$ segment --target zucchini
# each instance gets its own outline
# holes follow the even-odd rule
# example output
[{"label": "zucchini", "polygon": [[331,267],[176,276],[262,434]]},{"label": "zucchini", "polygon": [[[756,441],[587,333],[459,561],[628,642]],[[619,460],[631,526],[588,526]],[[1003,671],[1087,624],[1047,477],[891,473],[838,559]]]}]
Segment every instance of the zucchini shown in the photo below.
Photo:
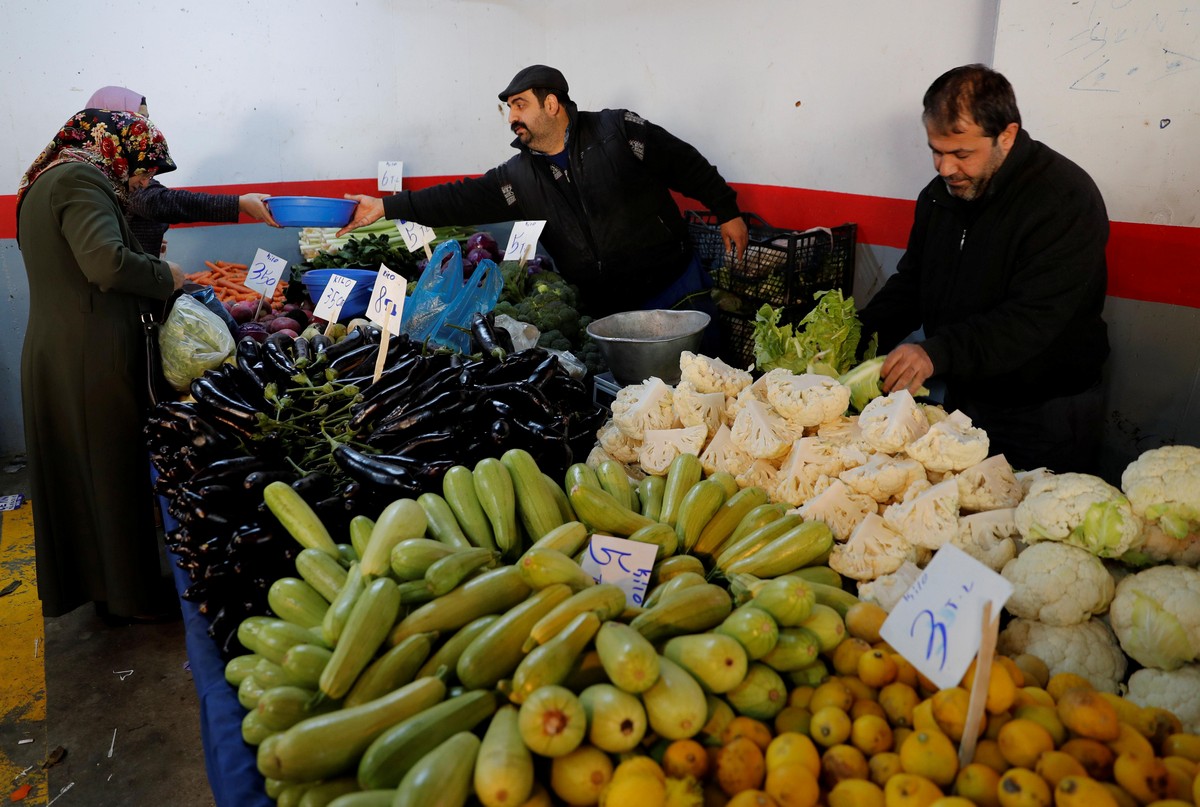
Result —
[{"label": "zucchini", "polygon": [[236,688],[243,679],[252,674],[258,662],[262,657],[257,654],[251,653],[233,657],[225,664],[224,675],[226,681]]},{"label": "zucchini", "polygon": [[288,676],[289,680],[298,686],[314,690],[318,689],[320,676],[332,655],[332,650],[313,644],[300,644],[292,647],[286,652],[280,665]]},{"label": "zucchini", "polygon": [[471,730],[494,713],[498,705],[495,694],[489,691],[473,690],[426,708],[421,712],[397,723],[375,738],[363,754],[358,767],[359,784],[364,789],[395,787],[430,748],[440,744],[453,735]]},{"label": "zucchini", "polygon": [[395,623],[400,607],[400,596],[396,583],[389,578],[383,577],[371,582],[355,602],[332,656],[321,675],[319,689],[330,698],[339,699],[345,696],[385,639]]},{"label": "zucchini", "polygon": [[572,592],[566,584],[553,584],[535,592],[523,601],[512,607],[486,628],[465,648],[456,665],[457,677],[464,687],[471,689],[494,687],[500,680],[511,676],[525,654],[521,646],[534,625],[553,608],[570,597]]},{"label": "zucchini", "polygon": [[568,495],[575,510],[581,521],[589,525],[596,531],[626,538],[641,528],[655,523],[650,519],[623,506],[606,491],[584,485],[577,485],[571,488]]},{"label": "zucchini", "polygon": [[711,518],[703,527],[691,551],[705,558],[712,558],[730,538],[736,528],[752,510],[767,503],[768,495],[762,487],[750,486],[736,492],[726,500]]},{"label": "zucchini", "polygon": [[580,591],[555,607],[535,623],[522,647],[525,652],[529,652],[539,645],[548,642],[572,620],[579,614],[589,612],[595,613],[602,623],[618,616],[625,608],[625,595],[622,589],[614,584],[597,584]]},{"label": "zucchini", "polygon": [[349,531],[352,547],[360,560],[366,550],[371,533],[374,528],[374,520],[364,515],[356,515],[350,520]]},{"label": "zucchini", "polygon": [[854,605],[860,602],[859,598],[853,594],[844,590],[839,586],[834,586],[813,580],[805,580],[810,589],[814,592],[817,603],[831,607],[844,618],[849,609]]},{"label": "zucchini", "polygon": [[573,520],[565,522],[544,535],[534,543],[531,549],[554,549],[570,556],[574,556],[585,547],[590,537],[586,528],[581,522]]},{"label": "zucchini", "polygon": [[476,758],[473,779],[474,790],[483,807],[513,807],[524,804],[533,791],[535,776],[533,757],[521,738],[516,707],[504,704],[494,714],[484,735]]},{"label": "zucchini", "polygon": [[815,565],[793,570],[790,574],[810,582],[815,582],[838,588],[843,588],[843,578],[838,572],[825,565]]},{"label": "zucchini", "polygon": [[596,582],[575,560],[559,551],[552,549],[540,549],[532,548],[524,553],[516,565],[520,572],[523,580],[535,591],[557,583],[567,584],[575,592],[591,587]]},{"label": "zucchini", "polygon": [[391,569],[396,578],[401,581],[423,580],[429,567],[437,561],[454,554],[461,550],[448,544],[429,538],[411,538],[399,542],[392,548],[389,560]]},{"label": "zucchini", "polygon": [[694,555],[678,555],[665,558],[654,564],[651,571],[651,581],[655,586],[668,582],[673,578],[686,572],[694,572],[704,578],[707,573],[703,563]]},{"label": "zucchini", "polygon": [[686,569],[667,580],[660,582],[651,589],[640,604],[642,608],[641,613],[653,608],[666,596],[694,586],[701,586],[707,584],[703,571],[698,571]]},{"label": "zucchini", "polygon": [[297,573],[325,599],[327,603],[332,603],[346,580],[347,570],[335,559],[325,553],[315,549],[304,549],[297,556],[295,562]]},{"label": "zucchini", "polygon": [[568,494],[572,488],[578,485],[582,485],[599,490],[603,490],[595,471],[591,466],[581,462],[570,465],[566,471],[563,488]]},{"label": "zucchini", "polygon": [[424,633],[409,637],[372,661],[357,678],[344,700],[344,705],[348,707],[360,705],[380,697],[412,681],[418,670],[428,657],[436,634]]},{"label": "zucchini", "polygon": [[761,577],[775,577],[786,574],[820,558],[828,553],[833,543],[832,532],[824,522],[812,520],[804,522],[789,530],[747,556],[729,565],[726,570],[730,573],[742,572]]},{"label": "zucchini", "polygon": [[391,503],[385,508],[376,521],[371,533],[366,550],[360,557],[360,570],[365,579],[370,580],[389,573],[392,550],[400,541],[424,537],[427,527],[427,521],[424,510],[414,499],[402,498]]},{"label": "zucchini", "polygon": [[380,734],[401,721],[418,714],[440,702],[447,692],[444,682],[434,676],[415,681],[378,699],[359,706],[341,709],[306,719],[266,740],[259,748],[257,755],[257,768],[265,777],[298,782],[311,782],[332,777],[354,768],[365,750]]},{"label": "zucchini", "polygon": [[474,478],[471,469],[461,465],[456,465],[447,470],[443,477],[443,497],[453,512],[462,531],[473,545],[491,549],[497,549],[491,525],[478,499],[474,486]]},{"label": "zucchini", "polygon": [[480,547],[471,547],[466,549],[461,549],[433,563],[426,571],[424,577],[431,593],[434,597],[443,595],[455,588],[473,573],[483,568],[494,566],[498,556],[495,551]]},{"label": "zucchini", "polygon": [[241,724],[241,735],[244,742],[251,746],[258,746],[277,731],[264,724],[255,708],[244,715]]},{"label": "zucchini", "polygon": [[[634,618],[629,625],[651,642],[686,633],[701,633],[719,625],[732,611],[732,602],[728,593],[722,586],[705,583],[687,588],[663,596],[656,605]],[[671,582],[679,580],[682,575]]]},{"label": "zucchini", "polygon": [[724,503],[726,497],[724,489],[719,482],[707,479],[696,483],[687,491],[679,505],[675,526],[676,532],[685,553],[692,552],[698,541],[702,530],[720,509]]},{"label": "zucchini", "polygon": [[621,463],[611,459],[600,462],[595,468],[595,473],[601,488],[608,493],[624,508],[637,511],[638,505],[634,498],[635,494],[625,469]]},{"label": "zucchini", "polygon": [[391,807],[395,793],[395,789],[375,789],[355,792],[340,796],[329,803],[328,807]]},{"label": "zucchini", "polygon": [[488,457],[478,461],[472,472],[475,494],[490,524],[497,549],[506,558],[512,560],[520,553],[521,537],[517,524],[516,499],[512,476],[503,463],[495,458]]},{"label": "zucchini", "polygon": [[337,546],[339,553],[338,559],[343,568],[348,569],[351,564],[359,561],[359,557],[358,553],[351,544],[343,543],[338,543]]},{"label": "zucchini", "polygon": [[637,488],[641,514],[657,522],[660,517],[666,481],[663,476],[646,476],[638,484]]},{"label": "zucchini", "polygon": [[658,520],[674,527],[679,516],[679,509],[686,494],[702,478],[703,468],[697,456],[689,453],[680,453],[670,464],[666,477],[661,512]]},{"label": "zucchini", "polygon": [[659,547],[658,555],[662,558],[668,558],[675,555],[679,545],[679,540],[674,528],[667,524],[659,522],[653,522],[637,530],[627,537],[630,540],[645,543],[653,543]]},{"label": "zucchini", "polygon": [[512,681],[509,691],[509,699],[515,703],[521,703],[535,690],[544,685],[558,685],[567,679],[582,654],[601,626],[601,621],[595,612],[585,611],[577,615],[550,640],[534,649],[520,661],[512,675]]},{"label": "zucchini", "polygon": [[499,459],[509,473],[515,496],[517,512],[531,541],[535,542],[563,523],[562,514],[553,495],[547,486],[543,474],[532,455],[524,449],[515,448],[505,451]]},{"label": "zucchini", "polygon": [[254,675],[244,677],[238,686],[237,691],[237,698],[239,703],[244,709],[253,710],[264,691],[263,687],[257,680]]},{"label": "zucchini", "polygon": [[497,614],[490,614],[478,618],[460,628],[441,645],[426,661],[417,672],[416,678],[436,675],[441,669],[448,678],[452,676],[459,658],[467,646],[489,625],[499,618]]},{"label": "zucchini", "polygon": [[460,628],[478,617],[507,610],[527,597],[532,590],[522,581],[518,568],[512,566],[504,566],[478,575],[452,591],[412,611],[397,624],[389,638],[390,644],[395,645],[408,636],[429,631],[444,632]]},{"label": "zucchini", "polygon": [[803,523],[803,519],[800,515],[788,513],[769,521],[738,539],[729,541],[715,559],[715,565],[723,571],[727,571],[732,564],[750,555],[784,533]]},{"label": "zucchini", "polygon": [[281,663],[286,652],[294,645],[320,643],[322,639],[317,632],[283,620],[273,620],[261,627],[255,638],[255,652],[277,664]]},{"label": "zucchini", "polygon": [[720,484],[724,490],[727,499],[735,495],[741,489],[734,475],[726,471],[720,470],[712,473],[707,478]]},{"label": "zucchini", "polygon": [[261,658],[252,673],[257,682],[266,690],[276,687],[288,685],[294,685],[290,677],[281,665],[265,658]]},{"label": "zucchini", "polygon": [[559,511],[560,517],[563,522],[576,521],[576,516],[564,491],[559,483],[543,471],[542,476],[549,492],[554,500]]},{"label": "zucchini", "polygon": [[287,784],[280,792],[276,800],[276,807],[299,807],[301,800],[307,792],[315,787],[317,783],[310,782],[301,784],[291,783]]},{"label": "zucchini", "polygon": [[340,797],[361,792],[359,788],[355,777],[341,777],[316,784],[305,792],[298,803],[298,807],[327,807]]},{"label": "zucchini", "polygon": [[265,486],[263,491],[264,503],[280,523],[302,547],[316,549],[326,553],[336,559],[339,553],[337,547],[330,534],[313,509],[290,485],[281,481],[274,481]]},{"label": "zucchini", "polygon": [[727,540],[726,545],[731,546],[747,534],[783,516],[786,512],[787,506],[780,503],[768,503],[752,508],[739,523]]},{"label": "zucchini", "polygon": [[422,756],[408,771],[398,785],[392,807],[464,807],[472,790],[472,775],[481,741],[469,731],[462,731],[448,738]]},{"label": "zucchini", "polygon": [[595,648],[604,671],[613,685],[626,692],[633,694],[641,693],[653,686],[659,675],[659,655],[653,645],[640,633],[628,625],[610,620],[602,625],[595,637]]},{"label": "zucchini", "polygon": [[355,603],[365,588],[365,582],[362,576],[359,564],[355,563],[349,567],[346,582],[326,613],[322,622],[321,635],[325,643],[331,647],[336,646]]},{"label": "zucchini", "polygon": [[330,603],[314,588],[302,579],[290,577],[282,577],[273,582],[268,591],[268,605],[275,614],[281,618],[305,628],[320,627]]},{"label": "zucchini", "polygon": [[259,698],[254,710],[261,724],[272,731],[282,731],[287,729],[306,718],[339,708],[338,702],[318,697],[316,692],[296,686],[284,686],[266,689]]},{"label": "zucchini", "polygon": [[452,509],[442,496],[434,492],[425,492],[416,499],[424,511],[428,522],[427,530],[434,539],[457,549],[469,548],[473,546],[461,529]]}]

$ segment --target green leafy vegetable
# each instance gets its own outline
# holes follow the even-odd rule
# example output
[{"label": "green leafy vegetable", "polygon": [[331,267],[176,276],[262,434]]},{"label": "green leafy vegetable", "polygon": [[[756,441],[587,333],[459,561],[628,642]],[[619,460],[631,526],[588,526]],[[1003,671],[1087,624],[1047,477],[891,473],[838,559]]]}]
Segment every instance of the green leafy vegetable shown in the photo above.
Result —
[{"label": "green leafy vegetable", "polygon": [[[846,372],[853,366],[861,338],[861,326],[852,297],[844,297],[839,289],[820,291],[813,296],[817,304],[796,326],[780,323],[784,312],[764,304],[755,317],[754,350],[756,367],[764,372],[783,367],[795,373],[811,372],[836,377]],[[876,345],[874,336],[864,356],[870,358],[875,355]]]}]

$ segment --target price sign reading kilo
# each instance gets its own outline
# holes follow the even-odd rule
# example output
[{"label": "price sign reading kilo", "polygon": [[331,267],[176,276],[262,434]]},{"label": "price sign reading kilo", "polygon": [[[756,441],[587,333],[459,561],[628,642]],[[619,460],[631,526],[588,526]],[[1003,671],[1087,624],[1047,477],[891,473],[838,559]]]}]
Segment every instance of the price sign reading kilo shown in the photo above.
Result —
[{"label": "price sign reading kilo", "polygon": [[287,261],[264,250],[259,249],[249,267],[244,285],[248,288],[266,296],[273,293],[287,265]]}]

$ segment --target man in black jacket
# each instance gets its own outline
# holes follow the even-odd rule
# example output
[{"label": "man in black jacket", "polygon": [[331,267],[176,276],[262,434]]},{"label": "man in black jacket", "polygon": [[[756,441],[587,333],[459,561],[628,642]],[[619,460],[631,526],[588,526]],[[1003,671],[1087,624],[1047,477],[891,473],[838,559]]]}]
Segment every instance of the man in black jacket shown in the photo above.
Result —
[{"label": "man in black jacket", "polygon": [[[1082,169],[1024,132],[1012,87],[1002,75],[979,64],[952,69],[937,79],[925,93],[923,118],[937,176],[919,195],[908,245],[895,273],[861,312],[865,333],[879,332],[881,348],[892,348],[882,368],[883,390],[917,389],[931,376],[946,382],[946,409],[960,409],[989,434],[992,454],[1003,453],[1016,468],[1048,467],[1056,471],[1092,471],[1103,424],[1102,367],[1109,351],[1105,321],[1107,213],[1097,186]],[[924,340],[898,343],[923,326]]]},{"label": "man in black jacket", "polygon": [[701,202],[716,215],[726,247],[740,256],[748,243],[748,232],[736,203],[736,193],[697,149],[627,109],[580,112],[568,96],[568,83],[560,71],[540,64],[522,69],[498,97],[509,106],[509,122],[519,154],[484,175],[415,191],[404,191],[384,199],[361,195],[346,195],[359,203],[344,233],[385,216],[435,226],[526,220],[546,220],[541,240],[563,276],[580,287],[584,310],[597,316],[624,310],[669,307],[706,287],[708,280],[691,254],[686,225],[671,194],[672,190]]}]

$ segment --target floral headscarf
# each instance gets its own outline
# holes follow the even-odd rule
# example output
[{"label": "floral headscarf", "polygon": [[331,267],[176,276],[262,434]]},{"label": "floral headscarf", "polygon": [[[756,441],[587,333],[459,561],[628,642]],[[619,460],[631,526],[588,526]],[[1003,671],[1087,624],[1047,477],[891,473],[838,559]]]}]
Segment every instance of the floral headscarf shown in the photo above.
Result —
[{"label": "floral headscarf", "polygon": [[119,199],[124,200],[128,193],[127,182],[132,177],[147,173],[156,175],[175,170],[176,166],[169,154],[167,144],[161,133],[147,118],[129,112],[94,109],[86,109],[77,113],[68,120],[24,174],[17,189],[17,212],[27,188],[47,169],[66,162],[85,162],[98,168],[111,183]]}]

